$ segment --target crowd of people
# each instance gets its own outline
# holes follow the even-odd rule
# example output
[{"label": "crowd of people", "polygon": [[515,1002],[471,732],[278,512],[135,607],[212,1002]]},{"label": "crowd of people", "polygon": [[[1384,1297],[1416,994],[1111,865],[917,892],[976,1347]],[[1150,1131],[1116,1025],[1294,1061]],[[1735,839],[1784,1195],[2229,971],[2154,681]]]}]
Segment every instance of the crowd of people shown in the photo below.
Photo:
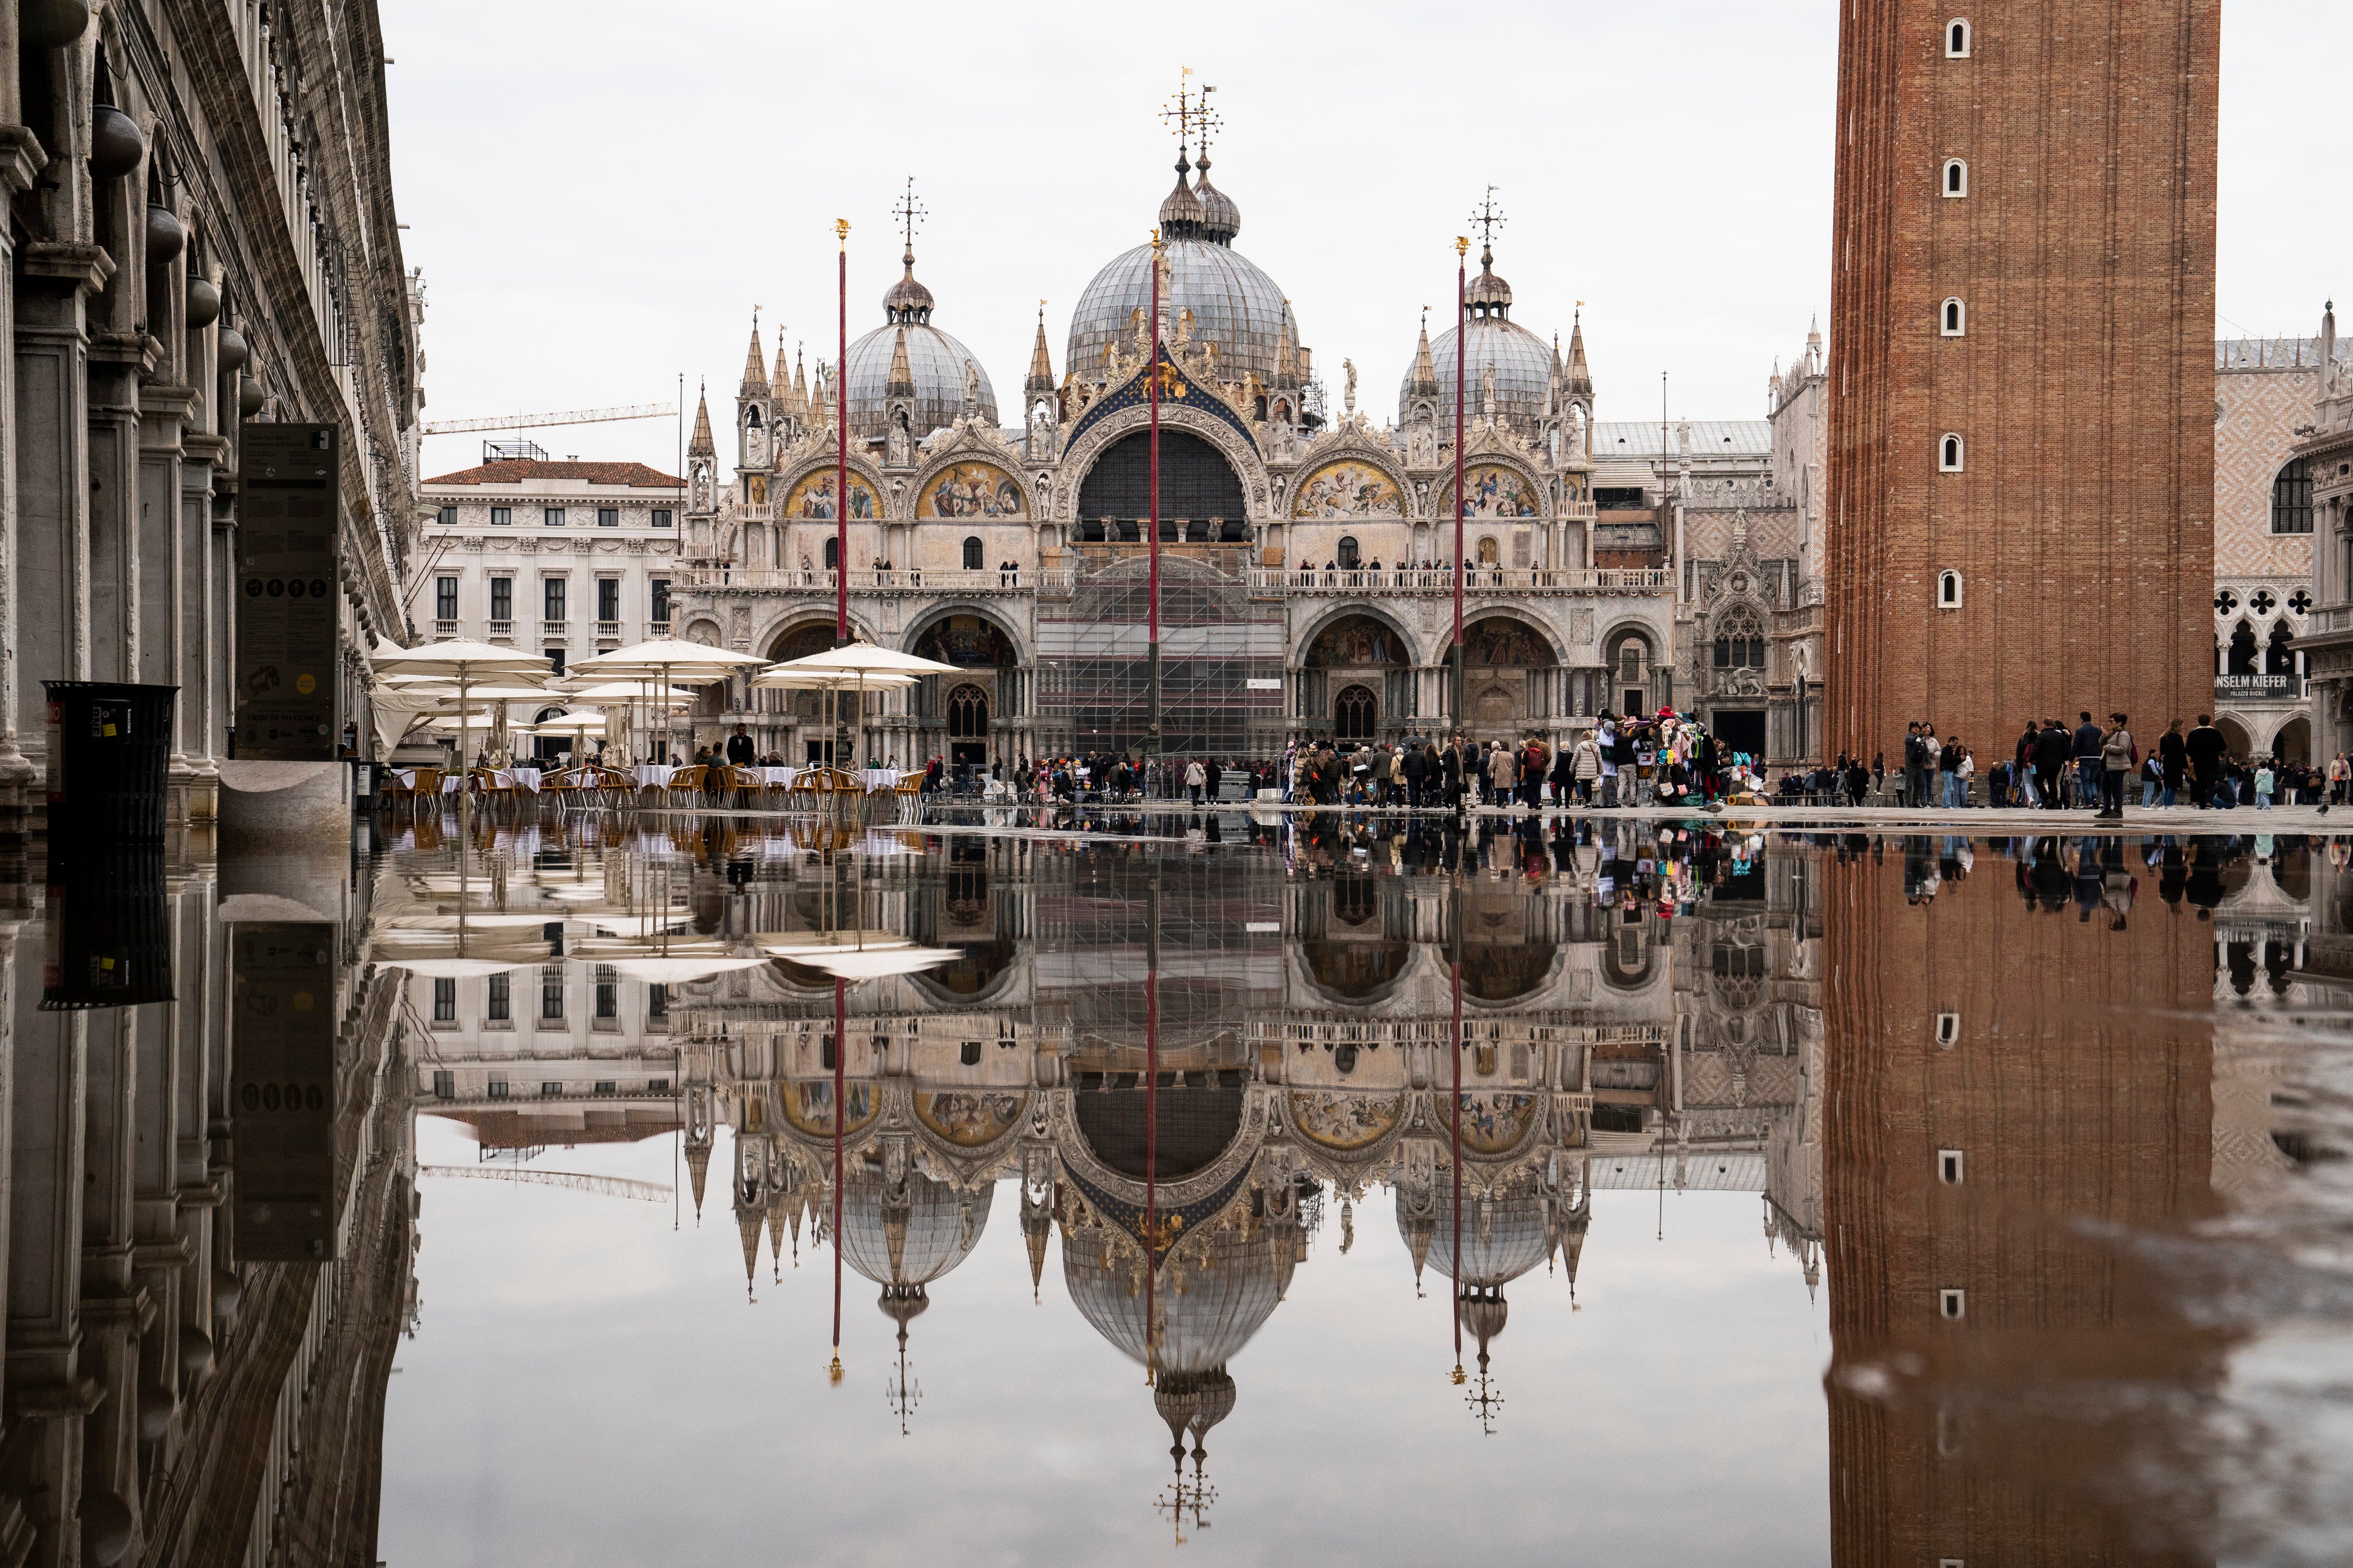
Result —
[{"label": "crowd of people", "polygon": [[[2143,809],[2191,805],[2200,810],[2342,804],[2353,777],[2353,766],[2342,753],[2325,769],[2267,755],[2238,756],[2207,713],[2191,728],[2174,719],[2153,744],[2145,747],[2130,730],[2126,713],[2114,711],[2103,724],[2086,710],[2072,727],[2056,717],[2026,721],[2010,752],[1984,770],[1983,805],[2031,809],[2092,809],[2097,818],[2119,819],[2135,792]],[[1975,789],[1979,769],[1974,749],[1957,734],[1938,735],[1933,722],[1907,724],[1894,796],[1897,805],[1933,809],[1956,809],[1979,804]],[[1784,782],[1784,794],[1842,796],[1855,805],[1883,792],[1887,773],[1883,753],[1868,765],[1843,752],[1831,767],[1803,778],[1797,791]]]}]

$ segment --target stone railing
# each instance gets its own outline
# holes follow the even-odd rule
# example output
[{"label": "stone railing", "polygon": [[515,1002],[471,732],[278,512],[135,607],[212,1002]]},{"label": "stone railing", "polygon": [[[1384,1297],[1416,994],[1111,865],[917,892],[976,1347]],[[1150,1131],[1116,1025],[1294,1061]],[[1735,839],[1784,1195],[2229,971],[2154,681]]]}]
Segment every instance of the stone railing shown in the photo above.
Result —
[{"label": "stone railing", "polygon": [[[1464,587],[1470,593],[1510,592],[1562,595],[1663,594],[1673,590],[1673,574],[1666,570],[1518,568],[1472,565],[1466,570]],[[1455,574],[1450,570],[1293,570],[1258,568],[1250,572],[1252,589],[1288,595],[1452,595]]]},{"label": "stone railing", "polygon": [[[853,569],[848,575],[849,592],[860,595],[923,594],[992,595],[1036,588],[1038,574],[1027,571],[895,568],[886,571]],[[839,573],[824,570],[726,567],[681,569],[671,574],[672,592],[721,590],[774,594],[836,595]]]}]

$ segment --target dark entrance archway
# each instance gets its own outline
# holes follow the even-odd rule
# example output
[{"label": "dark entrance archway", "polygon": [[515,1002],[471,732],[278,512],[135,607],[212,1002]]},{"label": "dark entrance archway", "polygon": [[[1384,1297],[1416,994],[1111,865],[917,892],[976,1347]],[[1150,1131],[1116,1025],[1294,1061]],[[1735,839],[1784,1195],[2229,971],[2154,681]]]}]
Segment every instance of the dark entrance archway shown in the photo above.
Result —
[{"label": "dark entrance archway", "polygon": [[1760,756],[1765,752],[1767,729],[1765,711],[1760,710],[1717,710],[1714,714],[1711,726],[1719,747]]}]

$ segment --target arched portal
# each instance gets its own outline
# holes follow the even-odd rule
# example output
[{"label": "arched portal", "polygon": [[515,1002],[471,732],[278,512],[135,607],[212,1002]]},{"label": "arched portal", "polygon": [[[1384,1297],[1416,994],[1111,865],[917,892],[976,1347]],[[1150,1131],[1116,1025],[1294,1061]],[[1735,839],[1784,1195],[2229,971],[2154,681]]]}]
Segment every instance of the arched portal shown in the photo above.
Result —
[{"label": "arched portal", "polygon": [[1384,717],[1394,727],[1411,710],[1409,665],[1404,636],[1386,620],[1368,613],[1345,614],[1321,630],[1310,643],[1302,663],[1309,673],[1303,716],[1314,723],[1328,712],[1332,735],[1340,740],[1370,741],[1377,738]]},{"label": "arched portal", "polygon": [[1550,718],[1556,682],[1556,658],[1547,639],[1525,623],[1506,616],[1492,615],[1465,626],[1463,698],[1467,725],[1475,739],[1514,739],[1527,727]]},{"label": "arched portal", "polygon": [[1007,630],[987,616],[971,613],[952,613],[939,616],[922,630],[910,651],[921,657],[956,666],[967,675],[926,677],[909,693],[909,705],[928,737],[921,745],[921,755],[943,754],[950,765],[985,768],[990,761],[992,721],[1014,712],[1019,652]]},{"label": "arched portal", "polygon": [[[1247,510],[1241,481],[1215,445],[1190,431],[1163,428],[1160,435],[1159,471],[1162,541],[1172,542],[1198,533],[1198,525],[1214,524],[1216,538],[1235,542],[1247,539]],[[1151,515],[1151,444],[1149,433],[1138,430],[1108,446],[1082,482],[1077,510],[1081,540],[1141,540],[1143,521]],[[1179,521],[1198,525],[1179,533]]]}]

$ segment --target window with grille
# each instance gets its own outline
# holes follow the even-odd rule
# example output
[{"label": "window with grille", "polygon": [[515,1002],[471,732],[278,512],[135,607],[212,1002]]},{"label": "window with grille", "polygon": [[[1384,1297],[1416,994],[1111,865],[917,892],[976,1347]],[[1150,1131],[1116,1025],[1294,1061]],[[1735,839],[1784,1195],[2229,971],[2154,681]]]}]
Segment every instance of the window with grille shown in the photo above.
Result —
[{"label": "window with grille", "polygon": [[2310,534],[2314,529],[2313,488],[2308,462],[2300,457],[2283,467],[2275,479],[2273,492],[2271,531],[2275,534]]},{"label": "window with grille", "polygon": [[[1215,447],[1194,433],[1162,429],[1160,439],[1160,511],[1166,538],[1173,535],[1174,518],[1241,521],[1247,516],[1241,483]],[[1078,514],[1086,519],[1113,519],[1133,523],[1150,516],[1150,437],[1140,430],[1123,438],[1107,448],[1082,483]]]},{"label": "window with grille", "polygon": [[542,971],[541,1001],[540,1017],[544,1020],[562,1020],[565,1016],[565,994],[564,973],[562,967],[552,967]]}]

